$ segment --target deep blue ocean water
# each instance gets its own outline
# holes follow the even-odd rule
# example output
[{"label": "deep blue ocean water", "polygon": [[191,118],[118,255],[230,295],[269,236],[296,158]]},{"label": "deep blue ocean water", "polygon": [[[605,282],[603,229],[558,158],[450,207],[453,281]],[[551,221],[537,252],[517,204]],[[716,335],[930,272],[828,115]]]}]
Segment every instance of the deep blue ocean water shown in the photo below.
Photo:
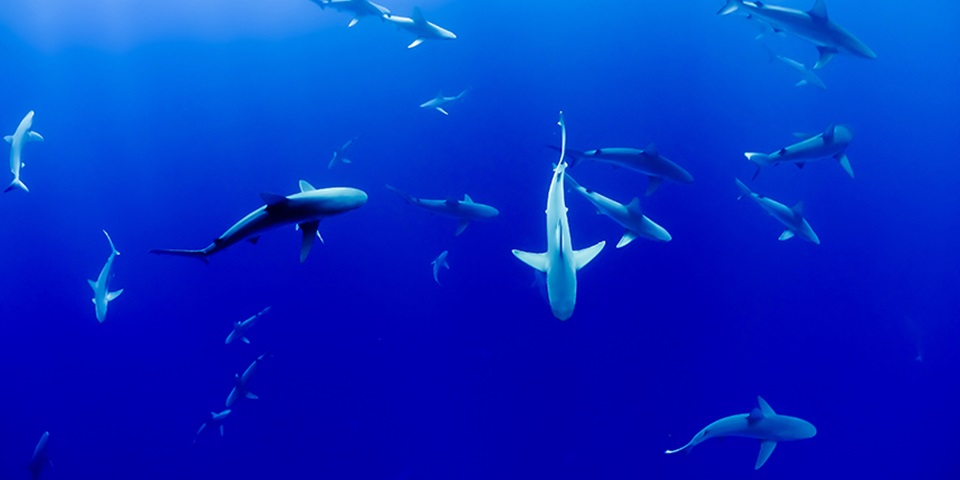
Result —
[{"label": "deep blue ocean water", "polygon": [[[958,165],[960,146],[960,4],[831,0],[830,17],[878,52],[876,61],[840,55],[819,72],[829,89],[795,88],[796,72],[768,60],[755,24],[737,16],[715,16],[723,1],[671,2],[387,1],[381,3],[403,16],[419,4],[428,19],[457,33],[457,40],[404,49],[414,36],[369,17],[348,30],[349,17],[303,0],[186,1],[6,0],[0,12],[0,130],[9,135],[29,109],[45,142],[26,146],[22,176],[32,191],[0,195],[0,326],[0,479],[29,478],[26,465],[42,432],[50,431],[48,478],[146,479],[239,478],[472,479],[509,478],[959,478],[960,385]],[[566,323],[554,319],[531,270],[511,255],[511,249],[544,250],[544,208],[563,109],[571,149],[655,144],[697,179],[690,186],[667,182],[643,202],[645,212],[674,236],[668,244],[639,239],[624,249],[613,248],[623,231],[573,192],[566,197],[575,249],[607,239],[607,248],[580,273],[577,312]],[[300,178],[319,186],[353,186],[370,194],[365,207],[321,223],[324,240],[303,264],[298,263],[300,234],[286,227],[201,261],[146,254],[151,248],[201,248],[260,203],[259,192],[294,193]],[[852,180],[832,161],[766,168],[750,186],[788,205],[801,200],[823,244],[777,240],[781,227],[749,201],[738,201],[733,179],[753,176],[743,151],[772,151],[793,142],[792,131],[820,131],[833,121],[852,125]],[[755,473],[756,440],[710,439],[687,455],[664,456],[718,417],[750,411],[760,394],[780,413],[805,418],[819,429],[814,439],[782,443],[764,467]],[[501,210],[498,219],[475,223],[455,239],[456,222],[408,206],[383,186],[388,183],[425,198],[471,197]],[[579,182],[623,202],[643,194],[647,181],[635,172],[585,162],[569,170]],[[190,442],[211,411],[221,411],[235,374],[264,352],[271,352],[249,386],[261,399],[237,403],[221,438],[212,430]],[[98,324],[85,280],[96,278],[110,251],[100,229],[108,230],[120,251],[112,287],[125,290]],[[812,65],[817,50],[790,36],[765,40],[777,51]],[[223,345],[231,324],[272,306],[250,333],[251,344]],[[471,88],[447,116],[417,107],[440,91],[452,94]],[[331,152],[356,134],[349,164],[327,169]],[[451,267],[435,285],[429,262],[445,249]],[[776,4],[806,9],[812,2],[782,0]]]}]

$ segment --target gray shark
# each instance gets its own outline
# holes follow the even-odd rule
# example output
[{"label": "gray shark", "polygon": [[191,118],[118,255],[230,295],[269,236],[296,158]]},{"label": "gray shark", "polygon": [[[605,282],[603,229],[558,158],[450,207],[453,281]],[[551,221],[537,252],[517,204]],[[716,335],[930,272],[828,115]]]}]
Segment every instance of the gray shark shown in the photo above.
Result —
[{"label": "gray shark", "polygon": [[328,169],[332,169],[335,165],[339,163],[344,164],[350,164],[352,161],[345,157],[345,153],[347,149],[351,147],[354,141],[356,141],[358,137],[355,136],[343,144],[339,149],[334,151],[331,161],[328,165]]},{"label": "gray shark", "polygon": [[495,207],[474,202],[468,194],[460,201],[453,198],[445,200],[423,199],[412,196],[389,185],[385,187],[394,192],[409,204],[415,205],[433,213],[455,218],[460,221],[455,235],[459,236],[473,220],[494,218],[500,213]]},{"label": "gray shark", "polygon": [[553,177],[548,191],[546,211],[546,229],[547,251],[543,253],[532,253],[515,249],[511,251],[517,258],[538,271],[546,273],[546,279],[548,298],[553,315],[560,320],[567,320],[572,316],[575,307],[577,288],[577,272],[592,261],[604,249],[605,241],[601,241],[590,247],[580,250],[573,250],[565,202],[564,181],[567,164],[564,159],[566,144],[565,122],[561,111],[560,120],[562,142],[560,150],[561,154],[553,173]]},{"label": "gray shark", "polygon": [[800,87],[806,85],[812,85],[822,90],[826,90],[827,87],[820,77],[811,69],[802,63],[790,58],[780,55],[775,55],[774,58],[789,66],[800,73],[802,77],[794,86]]},{"label": "gray shark", "polygon": [[378,17],[382,19],[390,17],[391,13],[389,9],[368,0],[310,0],[314,3],[318,5],[323,9],[326,7],[330,7],[340,12],[350,13],[354,15],[347,27],[352,27],[356,25],[362,17],[369,16]]},{"label": "gray shark", "polygon": [[772,216],[786,228],[779,237],[779,241],[786,241],[797,235],[817,245],[821,244],[820,239],[803,216],[803,203],[799,202],[791,208],[774,200],[752,192],[741,180],[735,179],[736,183],[742,194],[738,199],[747,196],[751,198],[765,211]]},{"label": "gray shark", "polygon": [[627,245],[639,236],[655,241],[668,242],[672,239],[671,235],[662,227],[643,215],[639,199],[634,197],[629,204],[624,205],[601,194],[581,186],[567,173],[566,180],[573,189],[595,206],[598,214],[605,215],[624,227],[625,232],[615,248],[621,248]]},{"label": "gray shark", "polygon": [[811,438],[816,435],[816,429],[810,422],[794,417],[776,414],[763,398],[758,396],[758,407],[753,409],[750,413],[729,416],[716,421],[710,424],[694,436],[692,440],[682,447],[674,450],[668,450],[664,453],[671,454],[683,451],[689,452],[693,447],[710,438],[730,436],[757,439],[761,441],[761,449],[754,469],[760,469],[772,453],[778,442],[798,440]]},{"label": "gray shark", "polygon": [[426,20],[419,7],[415,7],[411,18],[394,15],[385,18],[386,20],[394,23],[399,27],[417,35],[416,39],[406,47],[409,49],[414,48],[427,39],[448,40],[456,39],[457,37],[454,33]]},{"label": "gray shark", "polygon": [[10,144],[10,168],[14,178],[10,184],[4,191],[5,193],[17,188],[29,193],[29,188],[20,180],[20,171],[24,164],[22,160],[22,151],[25,144],[29,142],[43,142],[43,137],[39,134],[31,130],[34,116],[34,111],[30,110],[19,124],[14,134],[5,136],[4,140]]},{"label": "gray shark", "polygon": [[229,393],[225,403],[226,408],[230,408],[239,398],[243,397],[254,400],[260,398],[248,390],[248,384],[252,376],[256,371],[259,363],[269,354],[265,353],[256,358],[247,368],[242,374],[235,374],[234,381],[234,386]]},{"label": "gray shark", "polygon": [[[583,151],[567,150],[566,156],[570,161],[570,167],[576,166],[581,160],[589,160],[604,163],[638,172],[647,176],[649,180],[646,195],[650,195],[660,186],[664,179],[669,179],[681,183],[688,184],[693,182],[693,176],[680,166],[660,154],[654,144],[650,144],[644,149],[613,147]],[[553,145],[548,147],[557,150]]]},{"label": "gray shark", "polygon": [[220,412],[210,412],[210,418],[201,425],[195,435],[193,442],[195,444],[203,431],[208,428],[218,428],[221,438],[224,434],[224,428],[223,423],[232,412],[232,409],[226,409]]},{"label": "gray shark", "polygon": [[107,312],[108,304],[123,293],[123,288],[112,292],[109,290],[111,280],[113,276],[112,270],[115,258],[121,254],[115,247],[108,233],[103,230],[111,249],[111,253],[109,256],[96,280],[87,280],[94,293],[92,300],[95,306],[96,318],[101,324],[105,320],[105,316]]},{"label": "gray shark", "polygon": [[245,336],[247,331],[254,326],[258,319],[265,314],[270,311],[271,307],[269,306],[243,321],[239,321],[234,324],[233,329],[225,340],[225,344],[229,344],[238,339],[249,345],[250,341]]},{"label": "gray shark", "polygon": [[441,91],[436,97],[421,104],[419,108],[431,108],[436,110],[445,115],[450,115],[445,108],[447,106],[461,101],[464,96],[467,92],[467,89],[454,96],[444,96]]},{"label": "gray shark", "polygon": [[758,167],[753,177],[754,179],[764,165],[775,165],[782,162],[792,163],[803,169],[805,163],[830,158],[836,159],[852,179],[854,175],[850,162],[845,152],[853,136],[852,129],[846,124],[831,124],[823,132],[816,134],[797,133],[793,135],[805,139],[799,142],[780,149],[769,154],[750,152],[745,153],[746,158]]},{"label": "gray shark", "polygon": [[262,192],[261,197],[266,205],[255,210],[237,222],[205,248],[197,250],[169,249],[152,249],[150,253],[191,257],[200,259],[207,263],[208,257],[245,239],[255,243],[264,232],[283,225],[296,224],[302,233],[302,243],[299,261],[304,262],[318,234],[319,222],[323,219],[356,209],[366,203],[368,197],[366,193],[355,188],[341,187],[317,189],[302,179],[300,185],[301,192],[287,196]]},{"label": "gray shark", "polygon": [[718,15],[726,15],[736,11],[745,12],[747,16],[769,26],[776,32],[788,32],[812,43],[817,47],[820,55],[814,69],[819,69],[826,65],[837,53],[844,52],[864,58],[875,59],[877,55],[862,42],[828,18],[825,0],[816,0],[814,6],[807,12],[790,8],[768,5],[759,1],[754,2],[742,0],[727,0],[726,5],[718,11]]},{"label": "gray shark", "polygon": [[49,431],[45,431],[42,435],[36,446],[28,466],[32,480],[36,480],[40,478],[43,471],[47,466],[52,466],[52,463],[50,462],[47,450],[47,446],[49,439]]},{"label": "gray shark", "polygon": [[438,285],[441,285],[438,278],[439,272],[441,267],[445,268],[449,270],[450,267],[447,261],[448,252],[449,251],[445,250],[440,253],[436,259],[431,262],[433,274],[433,278]]}]

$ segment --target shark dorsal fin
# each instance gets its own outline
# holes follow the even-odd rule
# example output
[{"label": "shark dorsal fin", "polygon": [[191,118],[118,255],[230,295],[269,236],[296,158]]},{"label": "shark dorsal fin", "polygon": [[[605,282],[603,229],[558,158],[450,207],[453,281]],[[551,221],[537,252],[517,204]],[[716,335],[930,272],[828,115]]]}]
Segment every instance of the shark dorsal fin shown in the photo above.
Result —
[{"label": "shark dorsal fin", "polygon": [[644,150],[644,154],[645,153],[652,156],[659,156],[659,153],[657,148],[654,143],[650,142]]},{"label": "shark dorsal fin", "polygon": [[467,194],[464,194],[464,199],[462,200],[466,203],[475,203],[471,200],[473,199]]},{"label": "shark dorsal fin", "polygon": [[771,408],[769,404],[759,395],[757,398],[760,412],[765,416],[771,416],[776,415],[775,411]]},{"label": "shark dorsal fin", "polygon": [[316,188],[308,182],[304,180],[300,180],[299,185],[301,192],[307,192],[316,190]]},{"label": "shark dorsal fin", "polygon": [[807,12],[811,17],[819,21],[827,20],[827,8],[825,0],[816,0],[814,6]]},{"label": "shark dorsal fin", "polygon": [[748,425],[753,425],[765,418],[764,413],[758,408],[753,408],[749,414],[748,413],[747,419]]},{"label": "shark dorsal fin", "polygon": [[627,210],[632,213],[634,213],[638,215],[642,215],[642,206],[640,202],[639,198],[635,197],[626,205]]},{"label": "shark dorsal fin", "polygon": [[426,24],[427,22],[419,7],[414,7],[411,17],[414,20],[415,24]]},{"label": "shark dorsal fin", "polygon": [[791,211],[793,211],[796,215],[801,216],[803,215],[804,209],[804,204],[801,200],[791,207]]},{"label": "shark dorsal fin", "polygon": [[832,123],[828,125],[823,134],[824,143],[832,143],[834,139],[835,131],[836,124]]},{"label": "shark dorsal fin", "polygon": [[278,194],[264,192],[260,194],[262,200],[266,203],[268,207],[274,207],[279,206],[285,204],[288,200],[286,197]]}]

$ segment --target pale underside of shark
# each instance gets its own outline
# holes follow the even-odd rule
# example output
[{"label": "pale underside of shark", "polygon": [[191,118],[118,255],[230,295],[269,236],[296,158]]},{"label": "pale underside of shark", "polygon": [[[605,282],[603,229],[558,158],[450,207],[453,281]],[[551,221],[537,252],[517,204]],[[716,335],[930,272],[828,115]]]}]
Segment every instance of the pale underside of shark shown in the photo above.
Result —
[{"label": "pale underside of shark", "polygon": [[262,192],[261,197],[266,205],[255,210],[237,222],[205,248],[197,250],[171,249],[153,249],[149,253],[183,256],[197,258],[206,262],[208,257],[246,239],[254,244],[264,232],[286,225],[297,225],[302,234],[300,261],[305,261],[314,242],[315,238],[319,237],[318,229],[320,220],[359,208],[367,201],[366,193],[358,189],[347,187],[340,187],[317,189],[302,179],[300,185],[301,192],[287,196]]},{"label": "pale underside of shark", "polygon": [[729,436],[750,438],[760,440],[761,444],[760,452],[755,465],[755,469],[761,468],[773,452],[778,442],[798,440],[811,438],[816,435],[816,429],[810,422],[794,417],[776,414],[762,397],[758,397],[758,407],[754,408],[749,414],[741,414],[729,416],[713,422],[695,435],[691,441],[682,447],[674,450],[668,450],[664,453],[671,454],[683,451],[689,452],[692,448],[706,440],[712,438]]},{"label": "pale underside of shark", "polygon": [[340,12],[353,14],[354,15],[347,27],[352,27],[356,25],[362,17],[370,16],[384,19],[390,17],[391,13],[389,9],[368,0],[311,0],[322,8],[330,7]]},{"label": "pale underside of shark", "polygon": [[258,396],[249,391],[248,384],[259,364],[268,354],[262,354],[253,361],[242,374],[235,374],[234,381],[234,386],[229,393],[225,403],[226,408],[230,408],[239,398],[243,397],[253,400],[259,399]]},{"label": "pale underside of shark", "polygon": [[417,206],[432,213],[450,217],[460,220],[454,236],[459,236],[469,225],[471,221],[494,218],[499,215],[499,211],[491,206],[474,202],[468,194],[461,201],[451,198],[446,200],[432,199],[424,199],[412,196],[389,185],[385,187],[394,192],[409,204]]},{"label": "pale underside of shark", "polygon": [[94,293],[92,300],[95,306],[95,311],[98,322],[103,323],[107,312],[108,304],[117,298],[123,293],[123,288],[115,291],[110,291],[110,285],[113,275],[113,265],[116,258],[120,253],[115,247],[108,233],[104,230],[103,232],[107,239],[111,250],[111,252],[96,280],[87,280]]},{"label": "pale underside of shark", "polygon": [[599,193],[586,188],[577,183],[570,175],[566,173],[566,180],[573,189],[579,193],[597,209],[597,213],[609,217],[626,230],[615,248],[621,248],[629,244],[637,237],[641,237],[660,242],[669,242],[672,238],[666,229],[651,220],[643,214],[639,198],[634,198],[626,206]]},{"label": "pale underside of shark", "polygon": [[461,101],[467,92],[467,90],[465,90],[454,96],[444,96],[442,92],[432,99],[425,102],[420,105],[420,108],[431,108],[436,110],[445,115],[449,115],[446,107]]},{"label": "pale underside of shark", "polygon": [[448,255],[449,251],[445,250],[440,253],[436,259],[431,262],[433,277],[436,283],[440,286],[439,276],[439,272],[441,268],[445,268],[449,270],[450,266],[447,260]]},{"label": "pale underside of shark", "polygon": [[803,168],[806,163],[830,158],[835,159],[850,177],[854,178],[852,167],[846,154],[846,150],[852,140],[852,130],[847,124],[831,124],[823,132],[814,134],[806,133],[795,133],[794,135],[803,140],[768,154],[753,152],[745,152],[746,158],[757,166],[754,179],[762,167],[782,163],[793,163],[799,168]]},{"label": "pale underside of shark", "polygon": [[[640,149],[625,147],[610,147],[584,151],[566,150],[566,156],[570,161],[571,168],[583,160],[588,160],[638,172],[648,177],[647,197],[655,192],[665,179],[685,184],[693,183],[693,178],[691,174],[675,163],[661,155],[654,144],[650,144],[644,149]],[[556,151],[556,147],[548,146]]]},{"label": "pale underside of shark", "polygon": [[409,49],[414,48],[429,39],[442,40],[452,40],[458,37],[452,32],[426,20],[419,7],[415,7],[411,17],[404,17],[397,15],[391,15],[384,18],[388,21],[392,22],[400,28],[409,31],[417,36],[415,40],[406,47]]},{"label": "pale underside of shark", "polygon": [[742,194],[738,199],[745,196],[752,199],[765,211],[777,220],[785,229],[779,237],[779,241],[785,241],[798,236],[816,245],[820,245],[820,239],[804,217],[804,205],[800,201],[791,208],[765,196],[752,192],[740,179],[734,179]]},{"label": "pale underside of shark", "polygon": [[10,184],[3,192],[8,192],[18,188],[26,192],[30,191],[20,178],[20,171],[25,165],[22,159],[22,152],[26,143],[35,142],[43,142],[43,137],[39,134],[31,130],[34,116],[34,111],[29,111],[21,121],[16,129],[14,134],[5,136],[4,140],[10,144],[10,151],[9,164],[13,179]]}]

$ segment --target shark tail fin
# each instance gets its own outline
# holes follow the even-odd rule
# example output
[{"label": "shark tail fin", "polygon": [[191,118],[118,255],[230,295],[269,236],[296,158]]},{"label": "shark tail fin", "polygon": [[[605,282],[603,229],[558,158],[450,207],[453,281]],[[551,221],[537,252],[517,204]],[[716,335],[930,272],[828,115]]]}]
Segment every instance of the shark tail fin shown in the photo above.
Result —
[{"label": "shark tail fin", "polygon": [[739,7],[743,5],[742,0],[727,0],[726,4],[717,12],[717,15],[727,15],[739,9]]},{"label": "shark tail fin", "polygon": [[385,187],[399,196],[407,203],[416,203],[416,198],[388,184]]},{"label": "shark tail fin", "polygon": [[666,449],[665,454],[673,454],[681,452],[684,452],[689,453],[695,445],[693,441],[691,440],[690,442],[683,446],[679,448],[671,450],[667,450]]},{"label": "shark tail fin", "polygon": [[209,255],[207,249],[197,250],[175,249],[151,249],[148,253],[163,255],[181,256],[199,259],[205,263],[209,263],[208,257]]},{"label": "shark tail fin", "polygon": [[3,191],[6,193],[18,188],[26,192],[29,192],[29,190],[25,184],[18,178],[14,178],[8,187]]}]

